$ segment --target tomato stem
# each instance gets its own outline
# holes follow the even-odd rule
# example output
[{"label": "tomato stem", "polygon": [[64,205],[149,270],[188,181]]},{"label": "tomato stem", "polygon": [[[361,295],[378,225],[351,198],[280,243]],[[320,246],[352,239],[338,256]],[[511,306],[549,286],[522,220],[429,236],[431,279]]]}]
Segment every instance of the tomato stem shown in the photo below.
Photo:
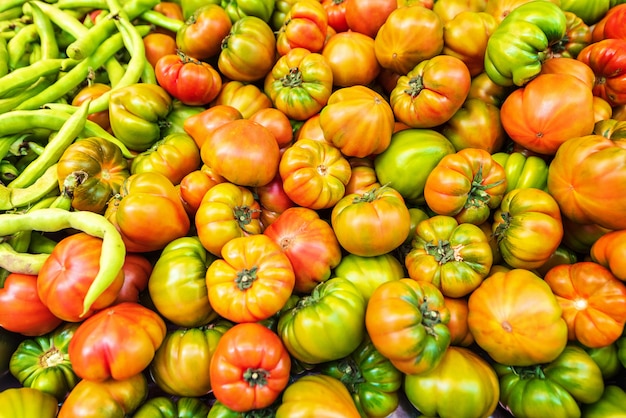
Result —
[{"label": "tomato stem", "polygon": [[39,363],[41,367],[45,368],[54,367],[64,363],[65,361],[63,353],[58,348],[53,346],[39,357]]},{"label": "tomato stem", "polygon": [[263,386],[267,385],[267,377],[269,376],[269,372],[263,369],[258,368],[258,369],[249,368],[243,373],[243,378],[251,387],[258,386]]},{"label": "tomato stem", "polygon": [[404,91],[406,93],[411,96],[412,100],[413,99],[418,96],[423,89],[424,89],[423,79],[424,78],[420,75],[410,79],[408,83],[409,88]]},{"label": "tomato stem", "polygon": [[302,74],[298,67],[291,67],[289,71],[285,76],[281,78],[282,86],[285,87],[297,87],[301,85],[303,80],[302,79]]},{"label": "tomato stem", "polygon": [[235,282],[240,290],[245,290],[251,287],[256,279],[256,275],[258,270],[258,266],[255,266],[250,269],[244,269],[238,272],[236,277]]}]

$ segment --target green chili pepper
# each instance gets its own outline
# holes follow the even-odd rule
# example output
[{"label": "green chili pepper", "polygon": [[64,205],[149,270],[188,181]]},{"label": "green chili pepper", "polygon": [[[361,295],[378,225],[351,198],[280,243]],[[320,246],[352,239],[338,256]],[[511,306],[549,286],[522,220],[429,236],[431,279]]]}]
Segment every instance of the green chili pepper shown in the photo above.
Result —
[{"label": "green chili pepper", "polygon": [[87,119],[89,107],[91,100],[89,99],[80,105],[78,111],[72,115],[67,119],[59,130],[45,146],[40,156],[26,167],[15,180],[10,183],[7,187],[22,188],[31,185],[47,169],[58,161],[65,150],[78,136],[83,130]]},{"label": "green chili pepper", "polygon": [[45,208],[31,212],[20,214],[5,213],[0,215],[0,236],[6,236],[25,229],[46,232],[55,232],[65,229],[72,228],[102,239],[102,249],[100,259],[100,268],[85,297],[81,316],[88,312],[94,302],[115,279],[123,266],[126,254],[126,249],[121,236],[113,224],[103,216],[89,211],[68,211],[56,208]]}]

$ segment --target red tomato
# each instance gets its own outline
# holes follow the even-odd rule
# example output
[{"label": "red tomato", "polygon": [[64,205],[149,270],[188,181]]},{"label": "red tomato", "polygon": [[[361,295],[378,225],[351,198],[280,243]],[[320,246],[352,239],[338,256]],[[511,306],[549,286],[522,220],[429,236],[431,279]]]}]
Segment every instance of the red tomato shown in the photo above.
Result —
[{"label": "red tomato", "polygon": [[177,50],[176,42],[172,37],[162,33],[154,32],[147,35],[143,38],[146,58],[153,68],[157,65],[156,64],[160,58],[166,55],[176,54]]},{"label": "red tomato", "polygon": [[271,131],[260,124],[247,119],[238,119],[224,124],[213,131],[201,148],[201,157],[203,162],[214,170],[218,174],[233,183],[242,186],[254,187],[266,185],[272,180],[278,171],[280,156],[280,150],[277,142]]},{"label": "red tomato", "polygon": [[52,313],[39,297],[37,291],[37,275],[10,273],[5,280],[3,287],[0,290],[0,327],[13,332],[19,333],[26,336],[39,336],[48,333],[60,325],[63,321]]},{"label": "red tomato", "polygon": [[114,304],[125,302],[139,302],[139,294],[147,288],[149,278],[152,271],[152,265],[149,259],[140,254],[130,253],[126,255],[124,264],[122,268],[124,275],[124,283],[118,294]]},{"label": "red tomato", "polygon": [[121,270],[113,282],[96,300],[90,309],[83,316],[83,303],[88,290],[99,271],[102,246],[102,239],[81,232],[69,236],[59,241],[40,269],[37,280],[37,291],[41,300],[55,316],[69,322],[79,322],[92,315],[97,311],[110,305],[115,301],[124,281],[123,270]]},{"label": "red tomato", "polygon": [[626,63],[626,39],[613,39],[607,38],[597,42],[593,43],[582,49],[577,57],[577,59],[588,65],[593,71],[596,77],[596,82],[593,89],[593,94],[607,100],[612,106],[616,106],[626,104],[626,72],[622,71]]},{"label": "red tomato", "polygon": [[318,0],[298,0],[292,6],[288,13],[282,26],[278,32],[276,44],[276,49],[280,55],[284,55],[294,48],[304,48],[313,53],[320,52],[324,46],[326,40],[328,28],[328,17],[324,8]]},{"label": "red tomato", "polygon": [[607,16],[607,20],[604,24],[604,38],[609,38],[626,40],[626,8],[623,7],[615,10]]},{"label": "red tomato", "polygon": [[346,19],[346,7],[348,0],[322,0],[321,3],[326,11],[328,19],[328,25],[333,28],[337,32],[343,32],[349,29]]},{"label": "red tomato", "polygon": [[125,380],[141,373],[151,362],[157,349],[161,345],[166,333],[166,325],[162,318],[155,312],[137,303],[125,302],[100,311],[80,324],[70,342],[68,352],[74,372],[83,379],[91,381],[101,382],[111,378],[117,380]]},{"label": "red tomato", "polygon": [[218,71],[209,64],[205,62],[196,60],[185,55],[179,54],[174,55],[166,55],[158,60],[155,69],[157,81],[168,93],[181,102],[186,105],[195,106],[207,105],[217,97],[222,87],[222,80]]},{"label": "red tomato", "polygon": [[217,344],[211,363],[209,371],[215,398],[233,411],[244,412],[268,407],[276,401],[288,384],[290,379],[291,361],[290,356],[278,335],[259,323],[247,323],[235,325],[224,333]]},{"label": "red tomato", "polygon": [[394,10],[398,8],[398,4],[397,0],[356,0],[347,2],[346,9],[346,21],[350,30],[364,34],[374,39],[379,29],[383,25],[387,18]]},{"label": "red tomato", "polygon": [[257,195],[257,199],[261,207],[271,211],[281,213],[295,205],[295,204],[284,191],[282,180],[278,173],[271,182],[263,186],[256,187],[254,191]]}]

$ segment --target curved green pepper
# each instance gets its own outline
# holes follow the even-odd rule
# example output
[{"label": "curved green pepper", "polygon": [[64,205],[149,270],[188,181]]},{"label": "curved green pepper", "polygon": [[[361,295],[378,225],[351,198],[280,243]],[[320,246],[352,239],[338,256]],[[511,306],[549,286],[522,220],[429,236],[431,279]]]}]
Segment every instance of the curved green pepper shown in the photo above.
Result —
[{"label": "curved green pepper", "polygon": [[80,380],[73,370],[69,357],[68,350],[69,344],[80,323],[67,323],[44,335],[22,341],[12,355],[10,361],[10,373],[24,386],[39,390],[54,396],[61,402],[69,392]]},{"label": "curved green pepper", "polygon": [[492,155],[492,158],[504,168],[507,181],[507,188],[505,194],[514,189],[535,188],[547,191],[548,164],[542,158],[535,156],[526,156],[519,152],[508,153],[504,152],[498,152]]},{"label": "curved green pepper", "polygon": [[543,61],[550,56],[550,46],[557,43],[565,36],[567,27],[567,19],[564,11],[552,2],[535,0],[517,7],[506,16],[488,40],[485,55],[485,71],[494,83],[503,86],[522,86],[540,73]]},{"label": "curved green pepper", "polygon": [[172,106],[172,98],[163,88],[156,84],[142,83],[137,83],[111,91],[109,103],[109,113],[111,128],[116,138],[131,150],[141,152],[146,150],[161,137],[161,123],[170,113]]},{"label": "curved green pepper", "polygon": [[225,10],[233,23],[245,16],[253,16],[258,17],[268,23],[269,23],[275,8],[275,0],[222,0],[221,5]]},{"label": "curved green pepper", "polygon": [[175,401],[167,397],[161,396],[147,400],[134,414],[132,418],[206,418],[209,412],[209,406],[200,399],[191,397],[181,397]]}]

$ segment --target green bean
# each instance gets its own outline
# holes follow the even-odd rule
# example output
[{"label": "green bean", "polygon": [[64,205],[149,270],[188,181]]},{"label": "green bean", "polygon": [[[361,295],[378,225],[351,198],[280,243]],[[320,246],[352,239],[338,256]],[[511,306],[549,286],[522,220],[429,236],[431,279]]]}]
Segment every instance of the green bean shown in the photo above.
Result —
[{"label": "green bean", "polygon": [[[109,38],[116,28],[114,20],[116,14],[110,12],[100,22],[89,29],[87,34],[79,38],[66,49],[66,53],[68,57],[76,59],[84,59],[92,54],[100,43]],[[161,1],[159,0],[131,0],[124,3],[122,9],[127,15],[129,20],[135,19],[144,12],[151,9]]]},{"label": "green bean", "polygon": [[0,5],[0,12],[3,12],[7,10],[12,9],[16,7],[20,7],[20,8],[29,0],[4,0]]},{"label": "green bean", "polygon": [[55,190],[59,190],[57,171],[56,165],[53,165],[38,179],[31,185],[25,188],[16,188],[0,186],[0,210],[6,211],[32,204],[38,201]]},{"label": "green bean", "polygon": [[9,161],[5,160],[0,160],[0,181],[5,184],[9,183],[19,175],[19,171],[15,165]]},{"label": "green bean", "polygon": [[9,56],[9,68],[12,70],[18,68],[20,62],[24,57],[28,50],[29,44],[38,40],[38,33],[36,25],[31,23],[26,26],[17,32],[15,36],[7,42],[7,48]]},{"label": "green bean", "polygon": [[9,273],[16,273],[32,275],[37,275],[44,263],[49,258],[49,254],[32,254],[23,252],[19,252],[12,248],[10,244],[5,242],[0,244],[0,268],[6,269]]},{"label": "green bean", "polygon": [[23,143],[26,138],[28,138],[29,134],[19,133],[15,133],[17,134],[12,134],[0,137],[0,160],[3,160],[6,156],[10,154],[10,150],[15,147],[15,144],[19,144]]},{"label": "green bean", "polygon": [[0,12],[0,21],[15,19],[20,18],[23,14],[22,9],[23,8],[18,6],[4,11]]},{"label": "green bean", "polygon": [[15,95],[8,98],[0,99],[0,113],[5,113],[13,110],[22,103],[27,100],[40,94],[53,84],[48,78],[42,77],[31,86]]},{"label": "green bean", "polygon": [[50,254],[58,242],[50,238],[41,233],[37,232],[38,233],[32,233],[31,238],[30,244],[27,252],[37,254]]},{"label": "green bean", "polygon": [[83,8],[98,9],[106,9],[107,5],[105,0],[58,0],[55,4],[55,6],[61,9],[79,9]]},{"label": "green bean", "polygon": [[95,301],[113,282],[119,274],[123,266],[126,254],[126,249],[122,238],[115,226],[102,215],[88,211],[71,211],[55,208],[46,208],[22,214],[0,214],[0,236],[10,235],[20,230],[27,229],[45,232],[54,232],[69,228],[72,228],[102,239],[102,247],[98,272],[90,286],[84,299],[82,316],[87,313]]},{"label": "green bean", "polygon": [[77,39],[84,35],[88,30],[77,18],[55,6],[39,0],[33,0],[29,3],[38,7],[47,15],[51,22],[57,25],[62,30],[68,33]]},{"label": "green bean", "polygon": [[0,37],[0,77],[3,77],[9,73],[9,64],[8,66],[9,56],[7,47],[7,43],[6,39]]},{"label": "green bean", "polygon": [[[30,132],[34,129],[40,128],[44,128],[52,130],[59,130],[70,114],[66,112],[44,108],[35,110],[16,110],[0,114],[0,137],[17,133]],[[87,120],[81,137],[97,136],[107,140],[113,143],[119,147],[126,158],[133,158],[135,155],[118,139],[109,133],[93,121]],[[66,105],[75,111],[78,107]]]},{"label": "green bean", "polygon": [[29,164],[20,174],[16,179],[9,183],[8,187],[19,188],[23,188],[32,184],[44,172],[52,165],[57,163],[63,153],[66,149],[78,136],[83,131],[88,114],[90,99],[82,103],[77,111],[67,119],[59,130],[45,146],[42,152],[37,159]]},{"label": "green bean", "polygon": [[53,26],[51,21],[47,15],[43,13],[42,9],[35,4],[30,4],[31,12],[32,10],[33,21],[38,31],[41,48],[41,59],[50,59],[59,57],[59,50]]},{"label": "green bean", "polygon": [[69,69],[76,65],[78,61],[67,58],[55,58],[51,59],[43,59],[25,67],[14,70],[0,78],[0,98],[15,91],[34,84],[41,77],[50,76]]},{"label": "green bean", "polygon": [[144,20],[156,26],[170,31],[175,33],[186,23],[180,20],[171,18],[157,11],[153,10],[149,10],[143,13],[139,16]]}]

